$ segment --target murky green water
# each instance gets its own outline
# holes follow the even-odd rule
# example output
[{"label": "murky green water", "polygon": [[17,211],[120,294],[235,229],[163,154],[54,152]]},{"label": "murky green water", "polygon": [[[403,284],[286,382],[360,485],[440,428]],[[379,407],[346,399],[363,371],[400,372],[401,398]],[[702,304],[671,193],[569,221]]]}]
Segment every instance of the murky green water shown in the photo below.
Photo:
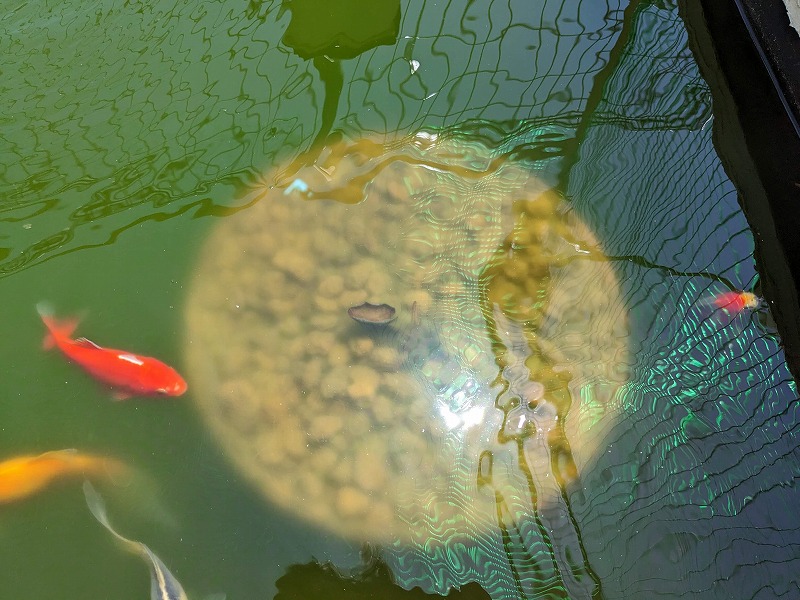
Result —
[{"label": "murky green water", "polygon": [[[68,447],[119,458],[146,475],[146,482],[102,487],[115,528],[154,549],[195,599],[220,591],[233,599],[335,597],[341,584],[296,565],[329,561],[344,571],[360,564],[361,539],[371,540],[400,586],[437,594],[471,583],[467,597],[513,598],[770,597],[797,592],[797,463],[796,387],[785,366],[777,337],[758,312],[728,317],[708,302],[718,293],[757,285],[752,236],[713,146],[711,96],[693,61],[676,5],[669,2],[472,2],[342,3],[336,16],[321,2],[105,2],[21,3],[0,15],[1,85],[6,109],[0,117],[0,290],[3,300],[0,459]],[[277,338],[292,353],[290,331],[302,332],[295,345],[304,362],[317,360],[307,346],[322,339],[348,348],[350,365],[360,367],[358,349],[383,344],[398,353],[395,369],[464,425],[467,406],[484,410],[475,440],[427,430],[422,443],[456,455],[451,485],[434,475],[454,514],[419,501],[433,516],[399,507],[401,535],[393,524],[378,537],[326,521],[334,512],[301,510],[307,490],[340,494],[350,479],[315,487],[302,451],[272,470],[287,482],[282,495],[258,485],[259,469],[246,463],[250,437],[229,443],[200,401],[217,393],[188,361],[187,345],[215,343],[187,314],[203,270],[220,263],[231,296],[249,294],[251,272],[239,278],[232,267],[281,271],[292,286],[261,285],[252,313],[273,320],[303,273],[268,254],[254,263],[236,254],[252,248],[231,232],[255,214],[262,235],[309,262],[330,292],[355,259],[374,260],[362,284],[373,300],[398,304],[399,341],[369,340],[349,327],[344,292],[324,305],[316,328],[333,332],[303,343],[308,330],[284,324]],[[1,597],[49,599],[147,598],[148,576],[143,562],[117,545],[90,515],[77,479],[0,508]],[[108,391],[59,355],[41,351],[43,329],[34,305],[49,300],[60,314],[84,316],[77,332],[99,343],[159,357],[192,376],[182,398],[113,402]],[[544,272],[533,252],[537,213],[528,191],[508,199],[488,184],[492,176],[517,181],[517,167],[554,192],[559,213],[586,225],[589,235],[559,232]],[[232,357],[244,386],[273,370],[320,416],[329,405],[362,397],[366,376],[323,404],[325,365],[316,378],[289,361],[263,368]],[[325,161],[342,140],[372,139],[373,172],[359,164],[355,175],[314,185],[309,196],[282,192]],[[366,424],[351,415],[348,429],[367,428],[373,444],[397,435],[391,413],[410,392],[381,390],[386,414],[366,402]],[[273,347],[261,343],[246,320],[220,343],[270,361]],[[313,244],[325,222],[335,222],[352,248],[342,257]],[[546,399],[527,410],[520,398],[539,393],[521,383],[553,367]],[[371,220],[387,195],[395,194],[397,228]],[[274,237],[267,202],[291,205]],[[437,174],[434,182],[397,169],[412,163]],[[426,491],[408,484],[397,497],[419,499]],[[569,263],[583,265],[578,287],[567,275]],[[294,592],[317,577],[324,591]],[[360,597],[390,597],[387,584]],[[590,318],[602,297],[604,319]],[[591,348],[613,349],[597,360]]]}]

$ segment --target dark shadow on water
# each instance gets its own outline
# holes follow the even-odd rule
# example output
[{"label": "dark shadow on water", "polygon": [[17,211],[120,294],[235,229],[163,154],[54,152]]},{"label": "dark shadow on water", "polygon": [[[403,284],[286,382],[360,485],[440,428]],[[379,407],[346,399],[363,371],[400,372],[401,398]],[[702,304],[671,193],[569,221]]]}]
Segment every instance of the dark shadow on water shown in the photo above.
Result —
[{"label": "dark shadow on water", "polygon": [[309,563],[291,565],[283,576],[278,579],[276,583],[278,590],[274,600],[304,600],[318,598],[358,600],[371,600],[375,599],[388,600],[409,600],[429,598],[448,598],[454,600],[481,600],[491,598],[477,583],[470,583],[457,590],[451,590],[447,596],[426,593],[417,587],[407,591],[397,585],[389,568],[378,556],[378,550],[366,545],[362,551],[362,566],[349,574],[340,573],[332,564],[313,561]]}]

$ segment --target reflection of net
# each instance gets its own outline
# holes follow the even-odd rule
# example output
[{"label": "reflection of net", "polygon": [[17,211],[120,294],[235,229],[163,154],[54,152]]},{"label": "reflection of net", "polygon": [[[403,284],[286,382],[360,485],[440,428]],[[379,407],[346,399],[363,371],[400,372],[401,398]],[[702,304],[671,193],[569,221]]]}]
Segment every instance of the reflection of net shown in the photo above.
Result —
[{"label": "reflection of net", "polygon": [[[566,491],[580,486],[578,471],[594,460],[608,430],[618,416],[614,395],[627,377],[627,317],[617,292],[616,279],[600,252],[595,237],[574,220],[557,213],[558,199],[551,192],[532,197],[511,192],[515,228],[496,249],[489,268],[480,269],[480,285],[464,286],[452,297],[439,297],[438,314],[457,331],[484,331],[464,319],[471,303],[485,297],[482,318],[488,320],[495,343],[496,379],[504,387],[493,403],[504,414],[496,444],[485,444],[478,465],[474,457],[455,466],[470,479],[477,473],[480,493],[495,497],[494,516],[483,515],[482,533],[465,542],[446,529],[414,536],[412,545],[397,544],[393,563],[405,586],[432,586],[439,593],[477,577],[493,597],[529,595],[590,596],[598,582],[584,558],[579,534],[571,520]],[[513,576],[505,570],[506,560],[518,574],[526,564],[537,574],[516,580],[516,591],[510,592]],[[449,244],[443,246],[460,265],[466,255]],[[453,272],[452,268],[431,280],[442,281]],[[462,339],[454,346],[469,351],[470,344]],[[471,206],[464,197],[458,205]],[[502,186],[506,193],[514,187]]]},{"label": "reflection of net", "polygon": [[[215,3],[189,2],[167,8],[161,2],[86,11],[60,2],[47,18],[31,3],[6,16],[0,50],[11,61],[3,71],[8,115],[0,130],[0,196],[3,200],[1,218],[21,228],[8,227],[0,260],[0,272],[9,273],[70,250],[111,242],[123,230],[148,219],[162,220],[189,210],[205,215],[231,205],[236,185],[285,158],[286,148],[306,149],[320,128],[323,89],[316,68],[279,44],[290,15],[274,3],[252,3],[243,11],[240,1]],[[487,0],[471,3],[465,14],[462,2],[413,2],[405,6],[397,46],[379,47],[343,63],[344,87],[333,126],[361,135],[365,130],[392,135],[412,129],[451,126],[473,119],[502,123],[533,120],[564,126],[566,136],[578,120],[594,78],[615,38],[621,1],[547,3],[533,11],[525,0],[505,3]],[[505,132],[488,127],[481,132],[498,140]],[[420,65],[413,74],[411,60]]]},{"label": "reflection of net", "polygon": [[[600,456],[571,501],[591,564],[602,582],[604,597],[730,598],[791,597],[798,594],[797,578],[800,519],[795,509],[800,499],[794,483],[800,469],[795,384],[788,373],[779,344],[753,313],[731,314],[714,308],[709,299],[731,287],[749,290],[755,281],[752,235],[737,204],[736,193],[714,153],[710,126],[700,127],[711,107],[695,65],[687,59],[686,33],[673,8],[643,5],[637,13],[632,36],[596,110],[598,115],[617,114],[617,119],[591,118],[569,183],[575,209],[594,225],[609,254],[620,256],[617,266],[637,328],[630,345],[637,362],[632,367],[632,381],[619,397],[626,417],[607,439],[609,451]],[[693,116],[675,131],[641,131],[637,117],[648,112],[673,121],[677,113]],[[629,104],[656,72],[680,78],[648,98],[647,106]],[[654,50],[655,38],[668,44],[669,52]],[[692,95],[698,103],[665,100]]]},{"label": "reflection of net", "polygon": [[[431,127],[459,127],[520,158],[566,157],[573,206],[613,253],[641,332],[634,340],[634,381],[617,399],[631,417],[611,433],[609,450],[567,499],[606,598],[663,596],[748,597],[797,593],[788,573],[797,573],[798,494],[790,484],[797,473],[797,420],[791,400],[797,395],[778,346],[749,314],[728,321],[703,302],[723,287],[720,276],[742,289],[753,283],[752,240],[712,146],[709,93],[689,55],[674,1],[625,3],[616,0],[543,2],[486,0],[472,3],[411,2],[404,10],[398,44],[344,62],[344,89],[333,127],[390,134]],[[131,3],[96,12],[58,2],[47,16],[32,2],[4,16],[0,46],[7,63],[3,73],[8,110],[0,126],[0,192],[4,237],[0,271],[7,274],[64,252],[108,242],[131,225],[192,210],[198,215],[219,214],[241,184],[282,159],[287,147],[305,149],[318,132],[321,87],[313,68],[277,44],[289,18],[274,3],[192,2],[164,10],[160,3]],[[492,593],[499,598],[534,597],[543,567],[568,573],[573,562],[541,542],[528,505],[513,494],[501,514],[497,537],[481,541],[504,566]],[[448,585],[486,576],[465,549],[430,556],[420,547],[395,561],[402,582],[444,591]],[[542,122],[553,128],[550,144],[528,144]],[[524,479],[511,461],[507,470]]]}]

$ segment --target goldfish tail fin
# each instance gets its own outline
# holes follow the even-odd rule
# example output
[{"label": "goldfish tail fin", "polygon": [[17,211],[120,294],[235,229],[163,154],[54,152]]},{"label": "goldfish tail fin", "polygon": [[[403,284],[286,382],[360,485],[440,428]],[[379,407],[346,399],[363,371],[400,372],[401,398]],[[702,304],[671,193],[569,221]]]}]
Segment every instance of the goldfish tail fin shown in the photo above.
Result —
[{"label": "goldfish tail fin", "polygon": [[78,318],[74,318],[63,320],[59,320],[54,317],[52,306],[46,302],[39,302],[36,306],[37,312],[48,330],[42,345],[43,349],[48,350],[56,347],[58,338],[69,338],[75,330],[79,322]]},{"label": "goldfish tail fin", "polygon": [[136,551],[138,545],[133,541],[126,538],[117,532],[112,526],[109,521],[106,510],[105,502],[89,481],[85,480],[83,485],[83,489],[88,508],[97,521],[101,524],[112,534],[123,543],[132,547]]},{"label": "goldfish tail fin", "polygon": [[49,302],[45,301],[41,301],[36,304],[36,309],[39,316],[43,318],[48,317],[52,317],[54,312],[53,306]]}]

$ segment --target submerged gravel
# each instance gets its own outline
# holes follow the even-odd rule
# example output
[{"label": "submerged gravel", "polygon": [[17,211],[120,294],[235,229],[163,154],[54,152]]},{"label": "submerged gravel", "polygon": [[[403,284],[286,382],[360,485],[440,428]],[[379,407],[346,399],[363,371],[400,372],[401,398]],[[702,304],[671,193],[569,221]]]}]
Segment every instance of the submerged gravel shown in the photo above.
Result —
[{"label": "submerged gravel", "polygon": [[[276,186],[254,190],[255,205],[221,221],[204,247],[187,303],[187,350],[190,380],[203,417],[234,464],[273,504],[350,539],[380,541],[412,537],[472,535],[493,522],[494,494],[482,489],[490,477],[479,472],[481,457],[493,456],[495,465],[505,465],[506,484],[496,475],[491,485],[517,487],[518,442],[539,444],[556,461],[536,467],[547,471],[555,463],[562,486],[578,476],[602,440],[600,425],[612,411],[614,389],[624,380],[624,311],[614,275],[589,231],[565,207],[559,198],[520,166],[494,157],[481,145],[423,136],[386,147],[369,140],[346,141],[325,150],[314,166],[267,176]],[[394,320],[379,327],[353,321],[347,310],[365,303],[395,307]]]}]

